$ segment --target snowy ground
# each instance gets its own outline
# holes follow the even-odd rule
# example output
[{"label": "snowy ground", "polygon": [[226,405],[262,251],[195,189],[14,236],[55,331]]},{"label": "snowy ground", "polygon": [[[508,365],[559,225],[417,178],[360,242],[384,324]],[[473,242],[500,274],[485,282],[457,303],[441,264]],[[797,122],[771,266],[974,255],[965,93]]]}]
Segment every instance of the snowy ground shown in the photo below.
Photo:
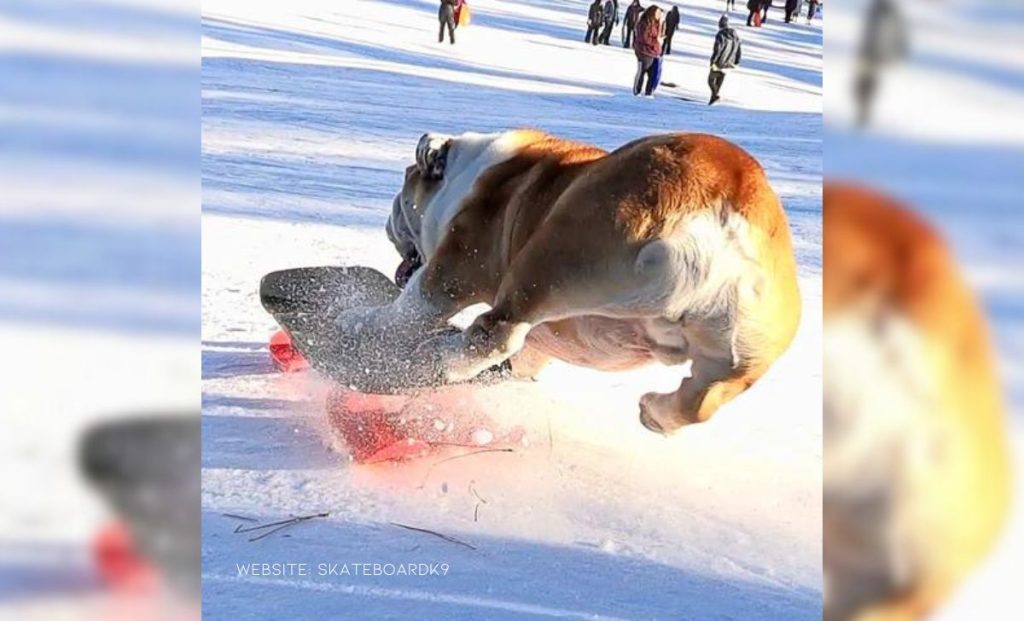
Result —
[{"label": "snowy ground", "polygon": [[[99,528],[113,519],[109,508],[86,486],[77,466],[77,448],[83,430],[95,422],[154,413],[196,414],[200,365],[194,350],[199,328],[199,155],[198,64],[195,54],[197,17],[175,0],[6,0],[0,7],[0,180],[4,198],[0,207],[0,338],[4,379],[0,400],[0,467],[5,485],[0,486],[0,619],[117,619],[127,603],[100,586],[88,547]],[[138,601],[150,613],[162,605]],[[137,607],[130,617],[148,619]]]},{"label": "snowy ground", "polygon": [[827,68],[825,148],[826,179],[857,180],[893,194],[924,214],[948,238],[968,280],[975,286],[990,319],[1007,398],[1010,436],[1017,458],[1017,505],[1002,543],[985,566],[969,580],[937,618],[948,621],[960,619],[1017,619],[1016,587],[1024,564],[1024,366],[1024,281],[1020,268],[1024,246],[1024,216],[1020,209],[1020,197],[1024,191],[1024,118],[1017,111],[1024,109],[1024,13],[1018,8],[987,0],[960,0],[939,6],[925,0],[899,2],[909,25],[910,52],[908,62],[892,67],[882,78],[873,126],[867,131],[851,130],[853,69],[867,1],[859,0],[830,7],[826,50]]},{"label": "snowy ground", "polygon": [[[759,32],[744,28],[739,10],[732,16],[745,43],[743,68],[728,76],[719,106],[707,108],[706,68],[720,2],[682,2],[683,24],[663,77],[679,87],[663,89],[654,101],[632,98],[633,53],[618,46],[593,48],[582,43],[586,2],[562,0],[474,1],[474,25],[457,32],[457,46],[436,44],[436,3],[431,0],[254,2],[211,0],[203,4],[203,410],[204,614],[215,620],[329,616],[394,619],[416,608],[416,618],[487,619],[547,616],[571,618],[820,619],[821,559],[820,273],[821,269],[821,27],[773,22]],[[679,370],[610,375],[555,365],[535,384],[490,387],[438,416],[453,417],[460,411],[485,412],[496,424],[525,426],[527,443],[511,453],[480,454],[442,463],[435,457],[401,465],[353,466],[325,427],[322,383],[307,375],[281,376],[269,364],[265,344],[275,325],[257,303],[257,281],[270,269],[319,264],[364,264],[392,273],[398,259],[382,228],[418,136],[424,132],[491,131],[529,125],[610,148],[647,133],[684,130],[716,133],[743,145],[763,163],[790,216],[800,267],[805,316],[794,346],[763,380],[706,424],[665,440],[642,429],[637,419],[637,396],[679,381]],[[445,576],[319,576],[319,564],[447,562]],[[332,515],[255,542],[233,531],[239,522],[224,512],[269,520],[321,512]],[[308,576],[239,577],[238,563],[308,562]],[[391,522],[431,529],[468,542],[474,549],[392,526]]]}]

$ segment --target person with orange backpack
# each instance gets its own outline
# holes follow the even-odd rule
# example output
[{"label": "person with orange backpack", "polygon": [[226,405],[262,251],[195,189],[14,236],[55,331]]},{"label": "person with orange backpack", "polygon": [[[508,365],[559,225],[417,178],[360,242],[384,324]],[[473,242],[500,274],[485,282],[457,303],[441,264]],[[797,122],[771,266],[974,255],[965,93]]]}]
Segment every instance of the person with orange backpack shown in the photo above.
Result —
[{"label": "person with orange backpack", "polygon": [[455,15],[455,26],[456,30],[460,26],[468,25],[470,21],[470,9],[466,0],[456,0]]},{"label": "person with orange backpack", "polygon": [[761,23],[761,0],[748,0],[746,6],[749,12],[746,22],[747,27],[760,27]]}]

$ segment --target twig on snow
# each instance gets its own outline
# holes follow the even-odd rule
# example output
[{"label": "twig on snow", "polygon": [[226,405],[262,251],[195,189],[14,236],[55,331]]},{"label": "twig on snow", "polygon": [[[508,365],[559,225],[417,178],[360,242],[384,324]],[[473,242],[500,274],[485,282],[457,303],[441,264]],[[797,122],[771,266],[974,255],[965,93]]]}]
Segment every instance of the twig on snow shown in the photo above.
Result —
[{"label": "twig on snow", "polygon": [[504,448],[486,448],[462,454],[452,456],[433,463],[427,471],[418,489],[423,489],[427,481],[435,468],[440,465],[447,462],[486,453],[512,453],[516,450],[508,446]]},{"label": "twig on snow", "polygon": [[469,490],[478,500],[484,504],[487,504],[487,500],[484,499],[478,494],[473,486],[473,482],[471,481],[469,485]]},{"label": "twig on snow", "polygon": [[283,529],[299,523],[319,518],[324,518],[330,516],[329,512],[322,512],[322,513],[293,517],[288,519],[252,527],[242,528],[240,524],[234,531],[236,533],[244,533],[267,529],[269,530],[249,539],[250,542],[259,540]]},{"label": "twig on snow", "polygon": [[473,550],[478,550],[475,546],[454,537],[441,533],[427,529],[412,526],[394,522],[390,522],[391,525],[401,528],[417,532],[433,535],[451,543],[463,546]]}]

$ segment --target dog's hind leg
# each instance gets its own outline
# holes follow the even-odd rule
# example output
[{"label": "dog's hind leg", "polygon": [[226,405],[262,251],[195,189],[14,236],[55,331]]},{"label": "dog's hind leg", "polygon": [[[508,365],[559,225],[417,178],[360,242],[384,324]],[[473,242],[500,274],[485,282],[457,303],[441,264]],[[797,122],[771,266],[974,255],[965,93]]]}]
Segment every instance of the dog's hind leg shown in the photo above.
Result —
[{"label": "dog's hind leg", "polygon": [[686,328],[686,336],[691,345],[692,365],[691,376],[683,380],[678,390],[672,393],[647,393],[640,400],[640,419],[645,428],[658,433],[671,433],[686,425],[707,421],[721,406],[747,389],[761,375],[757,365],[751,365],[750,361],[737,359],[736,349],[733,344],[732,327],[727,324],[721,325],[690,326]]}]

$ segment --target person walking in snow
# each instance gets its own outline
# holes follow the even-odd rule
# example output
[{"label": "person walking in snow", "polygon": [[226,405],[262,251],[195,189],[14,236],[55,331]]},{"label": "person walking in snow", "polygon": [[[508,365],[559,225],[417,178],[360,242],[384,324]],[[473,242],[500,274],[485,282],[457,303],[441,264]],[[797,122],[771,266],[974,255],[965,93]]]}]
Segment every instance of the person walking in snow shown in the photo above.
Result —
[{"label": "person walking in snow", "polygon": [[729,27],[728,16],[722,15],[718,24],[719,30],[716,36],[714,46],[710,60],[710,70],[708,78],[708,83],[711,90],[711,97],[708,105],[712,105],[720,99],[719,93],[725,79],[726,71],[735,68],[741,62],[741,41],[733,28]]},{"label": "person walking in snow", "polygon": [[726,0],[726,10],[727,12],[735,9],[735,0]]},{"label": "person walking in snow", "polygon": [[587,25],[588,25],[585,42],[597,45],[599,41],[599,36],[600,28],[603,22],[603,13],[602,0],[594,0],[589,8]]},{"label": "person walking in snow", "polygon": [[858,67],[855,78],[854,87],[858,124],[865,127],[870,121],[874,102],[883,70],[907,57],[909,45],[906,21],[896,0],[872,0],[867,14],[858,55]]},{"label": "person walking in snow", "polygon": [[665,38],[663,44],[663,55],[670,55],[673,49],[671,49],[673,37],[680,24],[681,19],[679,10],[677,6],[674,6],[667,14],[665,18]]},{"label": "person walking in snow", "polygon": [[748,0],[746,6],[749,12],[746,22],[747,27],[760,27],[760,13],[762,0]]},{"label": "person walking in snow", "polygon": [[636,25],[644,9],[640,3],[640,0],[634,0],[627,8],[624,18],[624,24],[623,47],[627,48],[631,47],[634,33]]},{"label": "person walking in snow", "polygon": [[807,24],[810,24],[814,18],[820,3],[818,0],[809,0],[808,7]]},{"label": "person walking in snow", "polygon": [[660,79],[662,56],[662,38],[664,34],[664,13],[659,7],[652,5],[645,10],[638,21],[636,28],[635,39],[633,46],[638,62],[637,71],[634,81],[633,95],[637,96],[642,93],[646,97],[652,97]]},{"label": "person walking in snow", "polygon": [[441,0],[439,8],[438,17],[440,23],[438,43],[443,43],[445,29],[447,28],[450,44],[454,45],[455,42],[454,33],[456,21],[455,13],[456,15],[457,0]]},{"label": "person walking in snow", "polygon": [[791,23],[794,17],[798,12],[800,0],[785,0],[785,23]]},{"label": "person walking in snow", "polygon": [[761,24],[767,23],[768,13],[773,4],[773,0],[762,0],[761,5],[763,12],[761,19]]},{"label": "person walking in snow", "polygon": [[606,0],[603,6],[602,13],[603,16],[604,28],[601,34],[600,42],[606,45],[610,45],[610,39],[614,26],[619,21],[618,14],[618,0]]}]

